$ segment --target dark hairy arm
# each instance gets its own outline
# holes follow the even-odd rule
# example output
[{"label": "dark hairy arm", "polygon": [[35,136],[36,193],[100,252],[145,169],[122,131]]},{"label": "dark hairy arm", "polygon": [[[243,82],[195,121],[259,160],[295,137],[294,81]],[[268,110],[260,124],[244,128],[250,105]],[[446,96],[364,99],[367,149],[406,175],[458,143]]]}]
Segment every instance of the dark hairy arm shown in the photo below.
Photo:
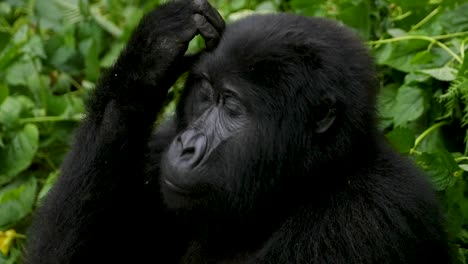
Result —
[{"label": "dark hairy arm", "polygon": [[143,201],[144,191],[143,167],[145,151],[156,115],[160,111],[168,89],[182,72],[187,70],[191,63],[191,58],[183,57],[189,42],[196,34],[201,34],[205,39],[207,48],[214,48],[224,27],[224,22],[217,12],[204,0],[171,2],[154,10],[143,18],[125,49],[112,68],[103,75],[87,104],[86,116],[76,133],[74,144],[63,165],[59,179],[42,204],[34,218],[25,254],[25,263],[114,263],[114,261],[136,260],[137,251],[133,251],[133,245],[139,242],[138,230],[144,217],[142,210],[153,210],[158,214],[158,201],[153,208],[142,208],[148,201]]}]

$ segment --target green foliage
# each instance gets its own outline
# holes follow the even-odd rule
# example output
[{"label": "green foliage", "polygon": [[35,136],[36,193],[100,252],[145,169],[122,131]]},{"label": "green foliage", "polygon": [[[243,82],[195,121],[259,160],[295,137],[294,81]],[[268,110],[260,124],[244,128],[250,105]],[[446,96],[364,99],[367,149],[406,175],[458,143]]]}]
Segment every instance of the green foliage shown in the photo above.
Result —
[{"label": "green foliage", "polygon": [[[102,70],[112,65],[141,17],[162,0],[5,0],[0,2],[0,263],[17,263],[24,241],[24,235],[29,225],[31,213],[54,183],[62,160],[69,148],[72,132],[82,117],[84,110],[84,101],[89,90],[93,88]],[[380,127],[390,142],[397,150],[413,159],[428,175],[439,193],[449,221],[448,230],[460,263],[467,263],[468,251],[468,199],[464,196],[467,192],[468,152],[468,55],[468,0],[337,0],[312,1],[308,0],[240,0],[228,1],[212,0],[227,21],[233,21],[253,13],[285,11],[311,16],[323,16],[338,20],[354,29],[368,44],[375,56],[381,81],[378,108],[381,119]],[[183,84],[180,80],[170,91],[168,104],[164,115],[171,114]],[[197,38],[190,43],[190,53],[203,48],[203,39]]]}]

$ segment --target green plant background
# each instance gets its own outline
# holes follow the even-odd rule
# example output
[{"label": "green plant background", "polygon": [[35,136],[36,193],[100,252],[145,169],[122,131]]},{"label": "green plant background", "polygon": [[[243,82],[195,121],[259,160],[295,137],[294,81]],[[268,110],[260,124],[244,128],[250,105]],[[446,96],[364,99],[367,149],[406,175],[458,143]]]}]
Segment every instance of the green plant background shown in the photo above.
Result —
[{"label": "green plant background", "polygon": [[[18,263],[31,215],[58,175],[61,162],[69,148],[73,130],[81,120],[88,91],[93,88],[101,72],[112,64],[142,16],[163,1],[149,0],[1,0],[0,5],[0,263]],[[378,64],[380,83],[378,106],[381,128],[395,148],[412,159],[426,171],[439,195],[446,213],[451,243],[460,263],[468,263],[468,200],[467,196],[468,148],[468,55],[468,0],[325,0],[321,1],[301,0],[240,0],[228,1],[212,0],[228,22],[253,13],[285,11],[310,16],[323,16],[337,20],[355,29],[372,51]],[[203,46],[203,39],[197,38],[190,44],[190,49],[197,50]],[[180,80],[171,91],[171,99],[176,97],[183,84]],[[169,102],[165,113],[171,113],[175,102]]]}]

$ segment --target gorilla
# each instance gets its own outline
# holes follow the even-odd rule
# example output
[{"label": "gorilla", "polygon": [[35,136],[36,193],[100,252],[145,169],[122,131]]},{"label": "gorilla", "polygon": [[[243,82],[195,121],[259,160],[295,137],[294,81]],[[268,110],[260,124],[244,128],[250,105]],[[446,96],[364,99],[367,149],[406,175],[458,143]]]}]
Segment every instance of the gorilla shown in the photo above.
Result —
[{"label": "gorilla", "polygon": [[[366,49],[352,31],[334,22],[319,18],[308,18],[287,14],[252,15],[225,27],[222,17],[206,0],[169,1],[144,17],[114,65],[102,77],[87,104],[87,114],[76,133],[74,144],[62,167],[61,175],[35,215],[24,256],[25,263],[35,264],[100,263],[415,263],[450,263],[451,255],[437,198],[425,176],[408,161],[390,148],[376,127],[375,101],[377,88],[373,62]],[[174,117],[155,128],[154,124],[172,84],[184,71],[189,74]],[[206,49],[200,54],[186,55],[188,43],[198,33],[205,39]]]}]

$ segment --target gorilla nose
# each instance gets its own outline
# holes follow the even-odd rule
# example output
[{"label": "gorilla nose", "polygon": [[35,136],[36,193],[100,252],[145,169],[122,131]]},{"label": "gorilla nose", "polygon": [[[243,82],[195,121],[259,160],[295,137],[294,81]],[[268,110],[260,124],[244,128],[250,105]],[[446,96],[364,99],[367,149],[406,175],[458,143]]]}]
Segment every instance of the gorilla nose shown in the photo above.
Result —
[{"label": "gorilla nose", "polygon": [[180,164],[181,165],[193,167],[197,165],[203,157],[206,149],[206,137],[201,133],[197,132],[193,130],[187,130],[177,137],[177,144],[180,148],[179,149],[180,151],[178,156]]}]

